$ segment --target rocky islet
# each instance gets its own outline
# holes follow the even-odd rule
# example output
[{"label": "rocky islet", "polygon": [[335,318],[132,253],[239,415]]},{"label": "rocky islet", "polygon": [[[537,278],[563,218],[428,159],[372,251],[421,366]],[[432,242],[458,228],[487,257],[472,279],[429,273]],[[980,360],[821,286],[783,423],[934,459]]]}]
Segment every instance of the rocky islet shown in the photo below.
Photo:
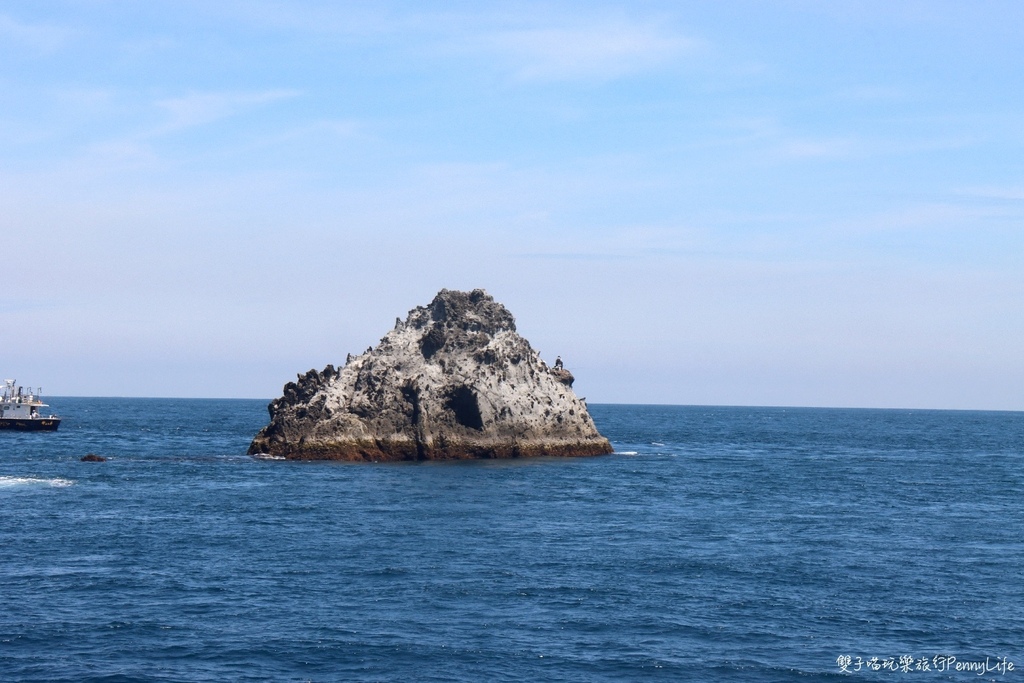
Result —
[{"label": "rocky islet", "polygon": [[283,395],[269,404],[270,423],[256,435],[248,453],[289,458],[361,461],[427,460],[540,456],[587,456],[612,453],[611,445],[597,430],[584,402],[572,391],[573,376],[558,362],[551,368],[517,331],[513,315],[482,289],[466,292],[442,289],[429,305],[415,308],[372,348],[358,357],[349,356],[344,367],[309,371],[284,387]]}]

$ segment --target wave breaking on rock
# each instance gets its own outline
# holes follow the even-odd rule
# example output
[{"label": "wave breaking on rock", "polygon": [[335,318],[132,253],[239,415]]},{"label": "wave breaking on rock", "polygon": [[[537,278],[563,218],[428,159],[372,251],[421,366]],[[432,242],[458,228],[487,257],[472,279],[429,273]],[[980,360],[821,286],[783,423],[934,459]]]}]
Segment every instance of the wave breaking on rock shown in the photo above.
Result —
[{"label": "wave breaking on rock", "polygon": [[572,392],[573,376],[558,363],[550,368],[517,332],[513,315],[482,289],[467,292],[442,290],[428,306],[416,308],[374,347],[358,357],[350,356],[341,370],[329,365],[322,371],[311,370],[284,386],[283,395],[269,404],[270,423],[257,434],[248,450],[250,455],[261,454],[288,458],[358,461],[430,460],[543,456],[588,456],[612,453],[611,444],[597,431],[584,402]]}]

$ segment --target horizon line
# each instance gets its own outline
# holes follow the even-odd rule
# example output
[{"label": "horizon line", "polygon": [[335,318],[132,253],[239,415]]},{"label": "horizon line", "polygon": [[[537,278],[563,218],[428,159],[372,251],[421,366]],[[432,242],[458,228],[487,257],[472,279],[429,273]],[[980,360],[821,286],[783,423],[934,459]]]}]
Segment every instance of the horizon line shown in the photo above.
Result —
[{"label": "horizon line", "polygon": [[[588,407],[597,406],[669,407],[687,408],[770,409],[787,410],[851,410],[874,411],[992,412],[1011,413],[1024,413],[1024,409],[994,408],[957,408],[913,407],[899,406],[895,407],[826,405],[754,404],[724,404],[621,402],[610,401],[588,402],[585,397],[580,397]],[[262,401],[271,402],[276,398],[246,397],[142,396],[109,395],[105,396],[65,395],[49,395],[48,399],[120,399],[143,400],[186,400],[209,401]]]}]

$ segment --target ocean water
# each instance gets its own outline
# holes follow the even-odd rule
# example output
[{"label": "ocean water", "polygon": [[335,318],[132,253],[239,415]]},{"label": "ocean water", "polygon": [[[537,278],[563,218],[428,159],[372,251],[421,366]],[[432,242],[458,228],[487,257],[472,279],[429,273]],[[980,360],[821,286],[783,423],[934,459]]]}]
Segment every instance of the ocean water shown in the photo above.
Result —
[{"label": "ocean water", "polygon": [[[57,434],[0,433],[0,681],[619,681],[1024,680],[1024,413],[594,405],[591,414],[619,453],[599,458],[399,464],[294,463],[245,457],[248,442],[266,420],[265,401],[52,398],[51,405],[66,418]],[[79,462],[89,452],[109,457],[106,463]]]}]

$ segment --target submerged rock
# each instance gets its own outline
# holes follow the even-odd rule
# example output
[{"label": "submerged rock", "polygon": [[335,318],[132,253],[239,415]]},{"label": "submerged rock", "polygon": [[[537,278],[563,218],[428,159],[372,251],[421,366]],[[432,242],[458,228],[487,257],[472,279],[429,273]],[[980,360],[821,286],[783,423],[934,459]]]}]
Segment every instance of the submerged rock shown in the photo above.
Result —
[{"label": "submerged rock", "polygon": [[313,369],[284,386],[283,395],[269,404],[270,423],[255,436],[248,453],[304,459],[366,460],[375,461],[521,457],[546,455],[583,456],[612,453],[610,442],[599,434],[583,402],[571,390],[573,377],[565,368],[550,369],[516,329],[512,314],[483,290],[468,292],[442,290],[428,306],[416,308],[374,347],[358,357],[349,356],[343,369],[328,365],[321,373]]},{"label": "submerged rock", "polygon": [[83,462],[106,462],[107,459],[105,457],[97,455],[93,453],[89,453],[79,459]]}]

